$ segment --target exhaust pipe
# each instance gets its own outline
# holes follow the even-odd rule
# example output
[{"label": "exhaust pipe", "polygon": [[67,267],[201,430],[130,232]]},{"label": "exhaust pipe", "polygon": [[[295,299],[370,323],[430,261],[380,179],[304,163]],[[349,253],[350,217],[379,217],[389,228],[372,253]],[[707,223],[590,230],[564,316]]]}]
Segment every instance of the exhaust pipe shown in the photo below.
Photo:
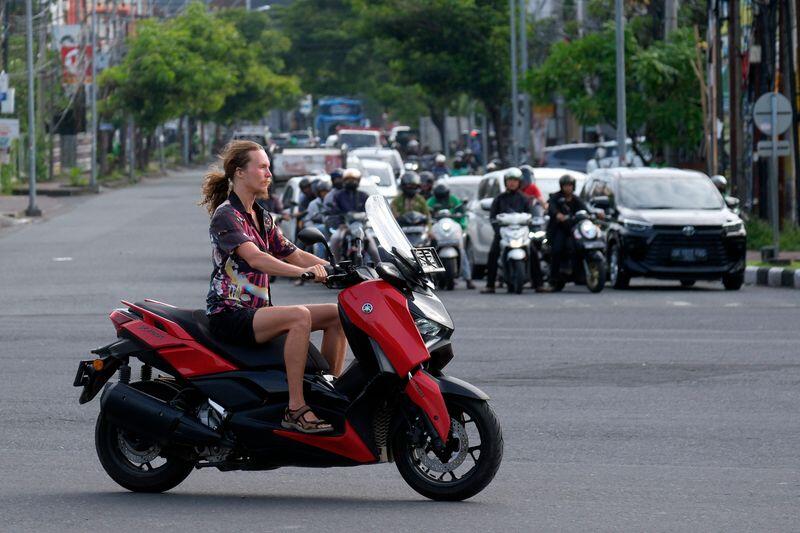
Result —
[{"label": "exhaust pipe", "polygon": [[121,428],[150,437],[161,443],[180,444],[195,446],[203,446],[219,444],[222,436],[196,419],[173,407],[122,382],[117,382],[107,386],[101,398],[101,412],[111,422]]}]

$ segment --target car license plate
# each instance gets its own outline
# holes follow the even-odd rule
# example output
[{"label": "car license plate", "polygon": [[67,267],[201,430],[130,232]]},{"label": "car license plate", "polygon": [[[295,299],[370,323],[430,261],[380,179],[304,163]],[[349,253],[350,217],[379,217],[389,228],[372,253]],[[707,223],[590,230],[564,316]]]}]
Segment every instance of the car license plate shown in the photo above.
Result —
[{"label": "car license plate", "polygon": [[671,258],[673,261],[684,262],[699,262],[707,260],[707,250],[703,248],[673,248],[671,252]]}]

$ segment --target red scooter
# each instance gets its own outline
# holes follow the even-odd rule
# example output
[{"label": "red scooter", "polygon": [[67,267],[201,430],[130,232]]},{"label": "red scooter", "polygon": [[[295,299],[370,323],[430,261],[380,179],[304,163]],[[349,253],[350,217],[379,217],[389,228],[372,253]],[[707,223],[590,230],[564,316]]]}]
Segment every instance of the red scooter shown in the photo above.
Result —
[{"label": "red scooter", "polygon": [[[341,320],[355,359],[338,379],[329,375],[327,363],[314,346],[310,345],[303,390],[308,406],[334,426],[333,433],[310,435],[281,428],[281,420],[289,399],[283,357],[284,336],[254,348],[227,344],[210,335],[205,311],[181,309],[151,300],[126,305],[110,314],[119,340],[93,352],[98,358],[80,363],[74,385],[83,387],[80,403],[91,401],[105,385],[95,431],[96,448],[101,463],[109,476],[126,489],[139,492],[163,492],[180,484],[194,468],[214,467],[220,470],[266,470],[286,466],[353,466],[394,461],[402,477],[419,493],[434,500],[462,500],[475,495],[490,483],[500,465],[503,448],[502,431],[484,392],[465,382],[445,375],[441,370],[453,357],[450,340],[453,330],[452,319],[434,292],[430,276],[442,268],[434,249],[412,249],[380,196],[372,196],[366,209],[379,241],[382,261],[373,268],[344,261],[334,266],[325,285],[339,290],[338,303]],[[326,242],[316,228],[305,228],[298,236],[309,244]],[[131,361],[141,361],[139,381],[132,381]],[[119,381],[106,384],[116,372]]]}]

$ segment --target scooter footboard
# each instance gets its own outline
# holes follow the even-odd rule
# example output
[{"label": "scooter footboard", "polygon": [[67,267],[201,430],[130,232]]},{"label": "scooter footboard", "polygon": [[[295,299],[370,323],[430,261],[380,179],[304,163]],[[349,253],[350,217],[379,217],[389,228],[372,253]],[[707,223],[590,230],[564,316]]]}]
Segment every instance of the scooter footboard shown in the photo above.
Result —
[{"label": "scooter footboard", "polygon": [[423,370],[419,370],[410,380],[405,389],[405,391],[411,401],[419,407],[426,415],[443,442],[446,443],[448,439],[450,428],[450,417],[448,413],[444,398],[437,382],[432,376]]}]

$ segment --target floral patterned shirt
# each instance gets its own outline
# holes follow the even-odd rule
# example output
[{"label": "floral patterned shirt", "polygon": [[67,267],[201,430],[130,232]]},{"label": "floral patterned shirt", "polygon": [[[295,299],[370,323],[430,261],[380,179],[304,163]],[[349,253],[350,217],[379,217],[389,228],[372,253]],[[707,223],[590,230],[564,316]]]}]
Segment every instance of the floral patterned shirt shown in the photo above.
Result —
[{"label": "floral patterned shirt", "polygon": [[213,249],[212,255],[213,269],[207,300],[207,314],[214,314],[228,309],[247,308],[258,308],[271,305],[268,275],[253,268],[234,252],[239,246],[251,241],[263,252],[268,253],[279,259],[285,258],[296,250],[296,246],[287,240],[271,216],[255,202],[253,209],[263,231],[259,231],[259,227],[245,209],[241,201],[235,193],[231,192],[227,200],[216,209],[212,217],[209,231]]}]

